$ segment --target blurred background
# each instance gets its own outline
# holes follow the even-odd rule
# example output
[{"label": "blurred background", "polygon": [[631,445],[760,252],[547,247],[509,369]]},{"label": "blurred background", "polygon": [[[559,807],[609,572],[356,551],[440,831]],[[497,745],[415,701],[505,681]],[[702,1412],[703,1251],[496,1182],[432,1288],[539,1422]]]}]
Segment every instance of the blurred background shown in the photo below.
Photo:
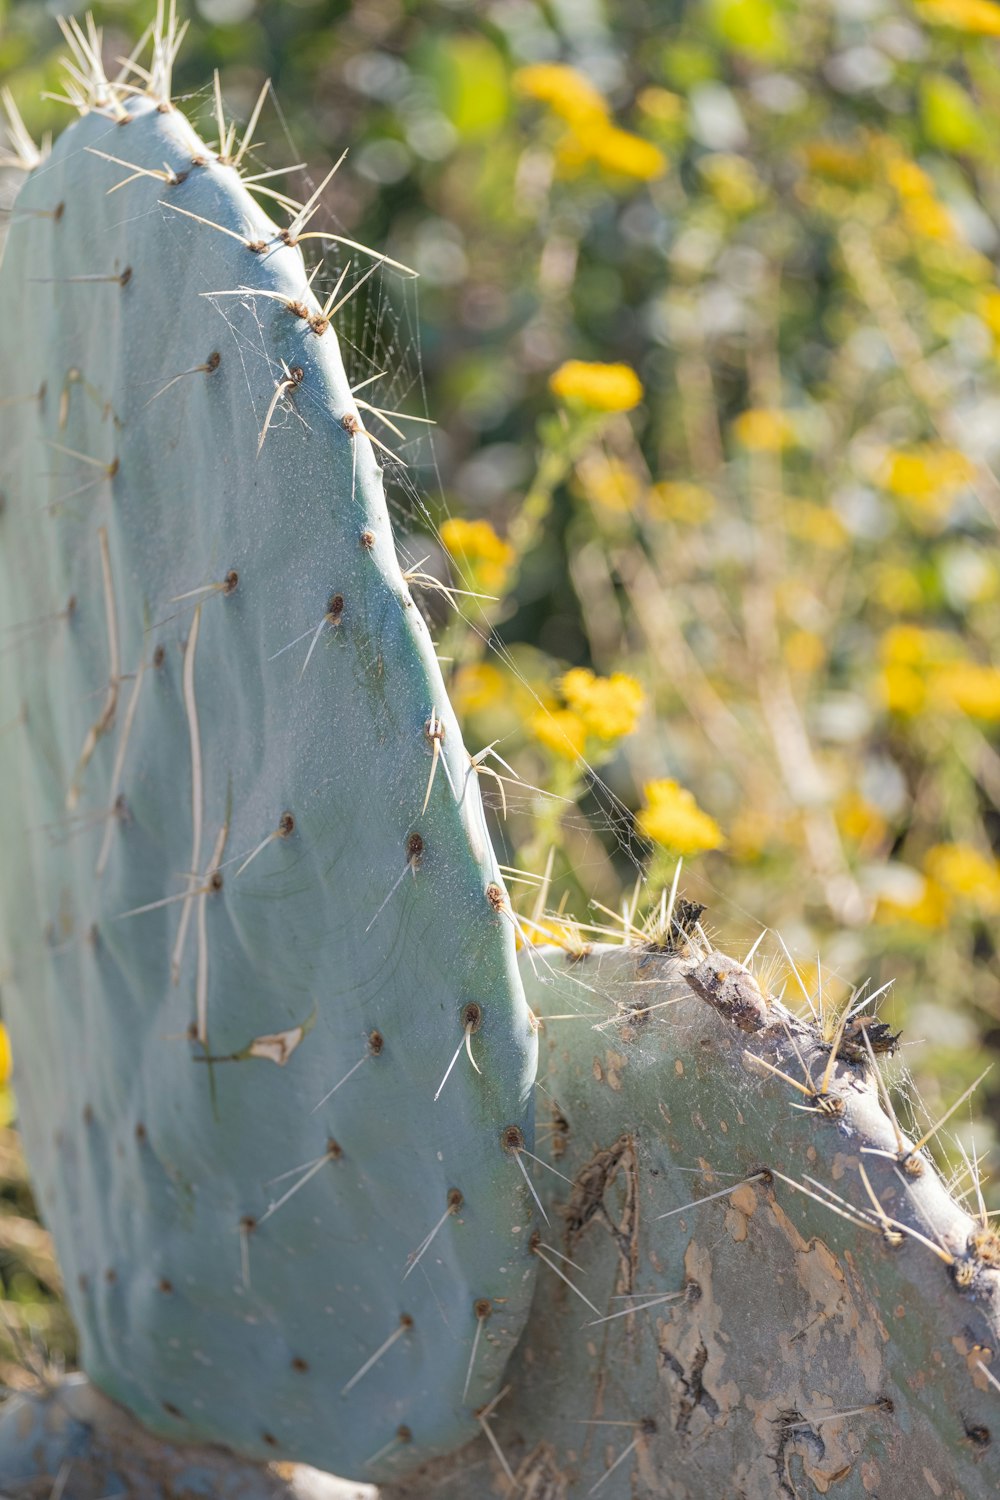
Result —
[{"label": "blurred background", "polygon": [[[832,1014],[865,985],[902,1039],[894,1065],[899,1115],[922,1134],[1000,1051],[1000,286],[1000,5],[981,0],[226,0],[196,0],[175,73],[175,95],[211,143],[218,140],[214,71],[225,118],[242,128],[269,78],[247,174],[285,170],[252,186],[280,224],[349,149],[310,226],[373,247],[420,274],[417,280],[335,240],[316,240],[317,288],[352,292],[336,321],[369,428],[381,441],[403,563],[425,608],[490,806],[526,943],[664,936],[656,914],[682,857],[680,888],[721,946],[739,958],[761,937],[754,962],[771,991]],[[0,1092],[0,1380],[24,1382],[27,1368],[74,1358],[48,1238],[35,1221],[7,1091]],[[0,73],[36,139],[67,124],[63,46],[50,5],[0,0]],[[1000,1068],[935,1138],[959,1193],[971,1192],[1000,1129]],[[94,5],[109,75],[140,37],[153,8],[144,2]],[[14,202],[18,173],[0,170],[0,205]]]}]

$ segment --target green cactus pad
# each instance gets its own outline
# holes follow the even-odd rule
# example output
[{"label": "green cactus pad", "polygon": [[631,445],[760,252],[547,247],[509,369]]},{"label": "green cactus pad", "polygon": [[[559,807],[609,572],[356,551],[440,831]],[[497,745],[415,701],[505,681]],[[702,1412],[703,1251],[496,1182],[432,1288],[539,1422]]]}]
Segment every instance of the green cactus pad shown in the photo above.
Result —
[{"label": "green cactus pad", "polygon": [[17,198],[0,275],[0,450],[0,722],[12,722],[0,743],[4,1009],[12,1033],[21,1124],[42,1211],[54,1234],[89,1377],[155,1431],[180,1440],[213,1440],[255,1459],[294,1459],[360,1479],[396,1474],[478,1431],[472,1409],[491,1397],[527,1314],[534,1274],[531,1197],[501,1132],[513,1125],[530,1141],[535,1045],[514,958],[514,935],[472,768],[447,700],[427,629],[397,565],[380,468],[302,260],[242,185],[170,104],[110,91],[65,133]]},{"label": "green cactus pad", "polygon": [[[562,1177],[540,1169],[535,1180],[549,1220],[534,1242],[542,1264],[527,1332],[507,1369],[508,1395],[486,1419],[491,1436],[382,1495],[384,1500],[454,1500],[517,1480],[519,1493],[555,1500],[692,1500],[710,1496],[779,1500],[823,1494],[903,1500],[926,1494],[976,1500],[996,1493],[1000,1403],[1000,1236],[954,1202],[925,1151],[900,1150],[859,1026],[840,1039],[831,1069],[829,1029],[803,1023],[763,995],[751,973],[718,953],[684,958],[625,947],[567,961],[553,950],[544,986],[525,968],[526,990],[545,1030],[539,1063],[547,1094],[539,1112],[539,1150]],[[888,1029],[868,1028],[874,1052],[893,1043]],[[581,1020],[544,1023],[544,1017],[576,1010]]]}]

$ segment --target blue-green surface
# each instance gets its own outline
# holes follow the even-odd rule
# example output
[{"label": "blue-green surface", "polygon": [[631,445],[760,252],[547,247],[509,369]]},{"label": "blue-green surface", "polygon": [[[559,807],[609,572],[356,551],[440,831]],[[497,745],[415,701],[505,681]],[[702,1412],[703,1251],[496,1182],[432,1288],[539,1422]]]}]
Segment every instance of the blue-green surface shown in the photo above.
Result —
[{"label": "blue-green surface", "polygon": [[[333,329],[319,336],[277,300],[200,296],[247,286],[314,303],[299,249],[284,246],[231,167],[191,162],[210,155],[180,114],[141,99],[124,127],[94,113],[73,125],[23,187],[17,210],[62,208],[57,218],[15,213],[0,274],[1,397],[41,389],[40,399],[0,407],[0,628],[0,722],[20,720],[0,741],[4,1007],[12,1034],[22,1127],[42,1210],[54,1233],[88,1374],[154,1429],[369,1479],[392,1475],[478,1431],[472,1410],[491,1397],[527,1314],[534,1272],[531,1198],[499,1134],[513,1122],[530,1138],[534,1042],[514,959],[513,925],[486,892],[500,882],[472,773],[423,622],[398,568],[377,459],[366,437],[341,425],[355,410]],[[439,769],[426,807],[432,709],[443,718],[450,780]],[[147,175],[108,195],[130,173],[84,148],[187,176],[175,186]],[[479,1073],[463,1052],[435,1103],[472,1002],[483,1012],[471,1042]],[[285,1064],[247,1053],[255,1039],[290,1032]],[[446,1212],[453,1187],[463,1196],[406,1282],[407,1260]],[[264,253],[164,206],[165,202],[267,243]],[[278,403],[258,455],[267,409],[287,370],[302,372]],[[311,1162],[316,1174],[265,1220],[269,1207],[300,1180],[287,1172]],[[480,1298],[492,1306],[465,1390]],[[240,865],[289,811],[295,828]],[[236,572],[236,588],[177,599]],[[353,1387],[355,1373],[400,1328],[401,1334]],[[219,354],[218,368],[166,382]],[[362,1057],[365,1061],[320,1108],[315,1106]],[[217,849],[223,888],[208,890]]]}]

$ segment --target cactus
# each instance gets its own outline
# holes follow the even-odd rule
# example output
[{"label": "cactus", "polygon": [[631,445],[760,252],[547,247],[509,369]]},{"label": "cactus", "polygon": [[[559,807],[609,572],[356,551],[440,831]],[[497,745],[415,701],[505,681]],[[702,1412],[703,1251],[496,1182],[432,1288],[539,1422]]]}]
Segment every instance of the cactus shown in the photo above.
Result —
[{"label": "cactus", "polygon": [[[279,1458],[385,1484],[384,1499],[518,1491],[536,1498],[803,1494],[990,1494],[992,1430],[1000,1419],[1000,1240],[952,1199],[924,1147],[901,1133],[877,1065],[893,1034],[857,1016],[796,1018],[743,966],[710,950],[680,907],[622,949],[524,952],[518,978],[513,916],[429,637],[395,557],[373,435],[348,385],[331,322],[342,286],[320,305],[300,253],[312,201],[279,230],[240,181],[243,154],[220,115],[218,149],[208,148],[169,101],[176,22],[160,10],[145,93],[105,80],[96,30],[67,29],[77,57],[68,87],[81,115],[43,164],[13,121],[28,179],[18,199],[0,272],[5,382],[0,409],[2,771],[2,818],[5,1012],[13,1033],[21,1127],[92,1380],[8,1409],[0,1425],[0,1486],[61,1474],[66,1500],[113,1492],[297,1495],[304,1476],[262,1467]],[[533,1161],[534,1012],[542,1023],[543,1143]]]},{"label": "cactus", "polygon": [[492,1492],[514,1481],[518,1493],[534,1496],[680,1497],[736,1495],[772,1499],[830,1492],[895,1500],[918,1492],[971,1498],[994,1493],[1000,1418],[1000,1238],[985,1215],[976,1219],[955,1204],[922,1146],[899,1132],[874,1065],[896,1038],[869,1015],[803,1022],[763,994],[751,971],[716,952],[673,953],[625,946],[567,959],[553,951],[544,987],[526,975],[529,999],[540,1016],[577,1012],[579,1020],[547,1023],[540,1058],[548,1110],[549,1170],[536,1180],[547,1218],[532,1240],[542,1264],[529,1326],[506,1374],[508,1393],[487,1416],[490,1438],[383,1493],[384,1500],[431,1496],[444,1500]]},{"label": "cactus", "polygon": [[[212,152],[168,100],[174,30],[161,23],[149,93],[126,92],[103,81],[97,33],[69,31],[90,86],[80,116],[24,184],[13,212],[0,278],[4,382],[1,408],[3,711],[3,809],[4,1004],[15,1051],[20,1122],[42,1210],[55,1235],[86,1372],[154,1432],[375,1480],[479,1431],[471,1411],[492,1395],[527,1313],[533,1276],[528,1188],[502,1130],[530,1143],[534,1042],[515,962],[513,929],[470,763],[423,620],[397,564],[376,452],[346,378],[330,317],[311,292],[300,245],[308,210],[281,232],[244,187],[232,140]],[[487,1308],[492,1315],[468,1384],[469,1351]]]}]

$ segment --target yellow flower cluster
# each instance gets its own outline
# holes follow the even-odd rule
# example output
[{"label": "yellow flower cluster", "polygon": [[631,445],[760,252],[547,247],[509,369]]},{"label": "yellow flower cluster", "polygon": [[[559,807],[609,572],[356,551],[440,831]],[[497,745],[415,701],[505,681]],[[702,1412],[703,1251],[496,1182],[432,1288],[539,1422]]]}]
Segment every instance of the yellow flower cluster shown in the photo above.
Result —
[{"label": "yellow flower cluster", "polygon": [[690,857],[704,851],[724,848],[726,840],[716,820],[699,807],[693,794],[673,779],[661,779],[647,783],[644,787],[645,806],[638,813],[637,822],[642,833],[678,856]]},{"label": "yellow flower cluster", "polygon": [[789,414],[780,410],[761,408],[750,408],[739,414],[733,421],[731,430],[735,440],[750,451],[771,452],[780,452],[795,445],[797,440],[794,424]]},{"label": "yellow flower cluster", "polygon": [[877,905],[876,918],[883,922],[905,922],[930,929],[941,928],[949,922],[955,912],[970,909],[982,916],[994,916],[1000,912],[1000,862],[967,843],[944,843],[933,846],[924,857],[922,873],[910,872],[914,877],[912,893],[884,896]]},{"label": "yellow flower cluster", "polygon": [[0,1022],[0,1086],[6,1084],[10,1077],[12,1066],[11,1050],[8,1033],[5,1026]]},{"label": "yellow flower cluster", "polygon": [[544,104],[569,127],[559,146],[559,164],[568,172],[577,172],[592,163],[611,176],[647,181],[661,177],[667,169],[666,158],[657,146],[640,136],[616,126],[611,119],[605,99],[586,77],[568,65],[557,63],[538,63],[521,68],[514,74],[514,83],[519,92]]},{"label": "yellow flower cluster", "polygon": [[914,234],[930,240],[951,241],[956,238],[955,226],[948,211],[937,199],[932,179],[914,162],[898,153],[898,148],[887,146],[884,152],[889,158],[886,164],[886,178],[899,196],[904,226]]},{"label": "yellow flower cluster", "polygon": [[489,593],[498,594],[502,592],[515,556],[514,549],[499,537],[489,522],[483,519],[469,520],[458,516],[443,521],[440,530],[441,541],[452,558],[461,563],[468,569],[474,583]]},{"label": "yellow flower cluster", "polygon": [[562,364],[549,378],[549,387],[556,396],[567,405],[592,411],[609,413],[629,411],[643,399],[643,388],[638,376],[630,366],[620,363],[602,363],[571,360]]},{"label": "yellow flower cluster", "polygon": [[634,730],[645,701],[641,685],[629,675],[618,672],[607,678],[598,677],[589,669],[575,668],[563,675],[558,684],[562,705],[535,714],[530,721],[530,728],[537,739],[556,754],[574,760],[586,753],[598,754]]},{"label": "yellow flower cluster", "polygon": [[928,443],[911,448],[890,451],[885,457],[877,477],[883,488],[907,505],[922,519],[937,525],[945,520],[956,497],[969,485],[975,474],[975,465],[961,451],[939,443]]},{"label": "yellow flower cluster", "polygon": [[1000,33],[1000,6],[990,0],[919,0],[918,13],[921,19],[932,25],[939,25],[971,34],[998,37]]},{"label": "yellow flower cluster", "polygon": [[510,680],[493,662],[473,662],[460,667],[451,685],[450,694],[455,709],[460,719],[481,712],[507,700],[510,688]]},{"label": "yellow flower cluster", "polygon": [[916,626],[900,625],[886,632],[880,645],[882,664],[880,686],[882,699],[889,711],[904,717],[912,717],[926,710],[963,714],[987,722],[1000,721],[1000,668],[962,658],[954,638],[942,632],[924,630]]}]

